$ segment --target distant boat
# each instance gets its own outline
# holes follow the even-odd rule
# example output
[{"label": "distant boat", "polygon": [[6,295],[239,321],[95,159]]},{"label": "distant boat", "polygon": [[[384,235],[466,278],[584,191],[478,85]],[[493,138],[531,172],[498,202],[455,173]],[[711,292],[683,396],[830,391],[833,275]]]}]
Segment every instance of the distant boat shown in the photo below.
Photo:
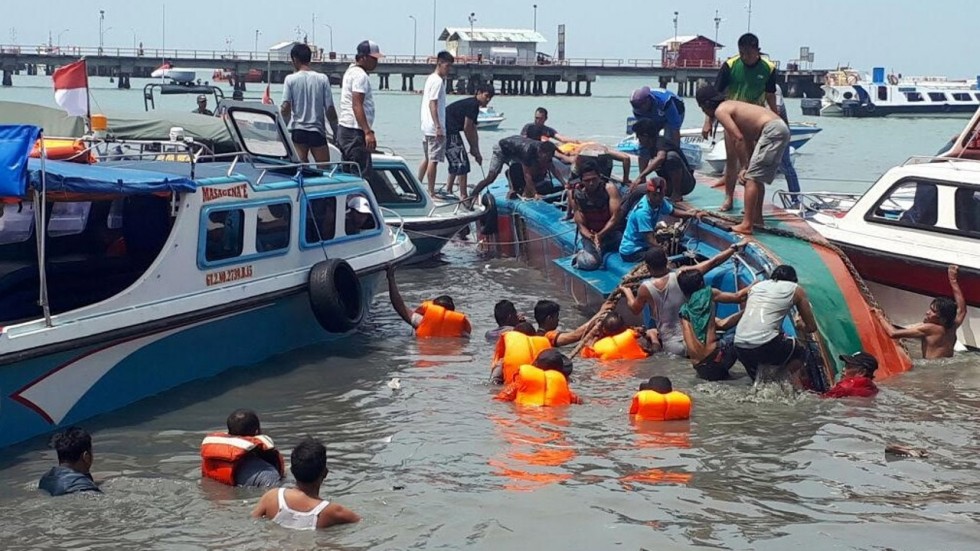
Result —
[{"label": "distant boat", "polygon": [[160,78],[169,79],[177,83],[193,83],[196,79],[196,70],[184,68],[174,68],[169,63],[165,63],[151,73],[151,78]]},{"label": "distant boat", "polygon": [[477,128],[485,130],[496,130],[505,119],[504,114],[502,113],[497,113],[494,108],[489,106],[487,107],[481,107],[477,122]]},{"label": "distant boat", "polygon": [[980,90],[976,81],[952,80],[942,77],[903,77],[892,74],[886,76],[883,68],[875,68],[873,77],[869,79],[849,68],[828,73],[825,79],[820,115],[862,118],[894,117],[898,116],[913,117],[970,117],[980,106]]}]

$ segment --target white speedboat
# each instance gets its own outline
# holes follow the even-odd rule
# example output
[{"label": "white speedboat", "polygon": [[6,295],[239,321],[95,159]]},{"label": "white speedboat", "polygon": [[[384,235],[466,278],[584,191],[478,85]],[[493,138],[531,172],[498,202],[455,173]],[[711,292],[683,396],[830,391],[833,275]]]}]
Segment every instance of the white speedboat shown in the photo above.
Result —
[{"label": "white speedboat", "polygon": [[477,120],[477,128],[483,130],[496,130],[505,119],[503,112],[498,114],[492,106],[488,106],[486,107],[481,107]]},{"label": "white speedboat", "polygon": [[980,348],[980,115],[980,110],[950,150],[939,157],[914,158],[889,170],[862,195],[813,192],[796,194],[778,192],[784,207],[789,208],[793,200],[799,200],[800,206],[791,209],[802,215],[812,228],[844,250],[868,285],[890,319],[903,326],[920,322],[934,297],[951,295],[946,271],[949,264],[960,265],[959,283],[968,304],[968,316],[958,334],[959,342],[972,349]]},{"label": "white speedboat", "polygon": [[169,63],[165,63],[150,73],[152,78],[167,79],[179,84],[192,83],[196,80],[196,70],[189,68],[178,68],[172,67]]},{"label": "white speedboat", "polygon": [[[86,142],[101,150],[97,164],[32,159],[22,174],[9,169],[0,180],[4,214],[0,219],[0,417],[1,447],[109,412],[190,381],[214,376],[233,367],[256,363],[277,354],[343,336],[359,325],[383,280],[386,267],[406,261],[415,251],[407,234],[385,224],[369,184],[339,162],[319,171],[297,163],[291,141],[275,110],[255,103],[223,102],[224,120],[240,151],[218,156],[190,137],[149,144],[137,159],[128,151],[125,162],[113,160],[114,143]],[[368,201],[371,213],[357,217],[346,206],[354,199]],[[24,156],[4,141],[9,158]],[[180,156],[165,151],[184,146]],[[48,236],[35,246],[37,233]]]},{"label": "white speedboat", "polygon": [[883,68],[875,68],[873,77],[869,79],[852,70],[841,70],[828,73],[823,87],[824,95],[821,101],[820,115],[862,118],[903,116],[908,117],[952,117],[969,118],[980,106],[980,90],[977,83],[964,80],[951,80],[944,77],[900,77],[896,75],[885,76]]}]

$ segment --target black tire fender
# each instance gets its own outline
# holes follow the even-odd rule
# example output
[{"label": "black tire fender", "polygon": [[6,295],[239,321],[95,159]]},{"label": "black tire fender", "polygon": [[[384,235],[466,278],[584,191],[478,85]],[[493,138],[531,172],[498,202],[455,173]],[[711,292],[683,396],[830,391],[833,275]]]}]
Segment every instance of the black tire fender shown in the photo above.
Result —
[{"label": "black tire fender", "polygon": [[317,263],[310,270],[308,282],[308,294],[311,308],[319,324],[327,331],[333,333],[347,332],[357,327],[365,316],[365,307],[362,301],[361,283],[354,270],[344,259],[328,259]]},{"label": "black tire fender", "polygon": [[495,197],[489,193],[484,193],[480,199],[481,205],[485,206],[485,211],[480,219],[480,223],[482,227],[481,233],[485,235],[496,235],[498,227],[498,212]]}]

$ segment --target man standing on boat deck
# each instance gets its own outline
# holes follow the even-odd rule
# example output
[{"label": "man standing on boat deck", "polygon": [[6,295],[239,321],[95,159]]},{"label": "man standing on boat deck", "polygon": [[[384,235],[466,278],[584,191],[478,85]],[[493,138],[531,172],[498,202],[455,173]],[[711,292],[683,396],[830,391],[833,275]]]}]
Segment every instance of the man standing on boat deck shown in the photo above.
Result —
[{"label": "man standing on boat deck", "polygon": [[420,114],[423,137],[423,159],[419,168],[419,180],[426,179],[429,197],[435,196],[435,183],[438,163],[445,161],[446,145],[446,93],[445,80],[454,61],[454,57],[448,51],[440,51],[437,55],[435,71],[426,79],[423,93]]},{"label": "man standing on boat deck", "polygon": [[895,329],[880,310],[874,310],[884,327],[892,339],[915,338],[920,340],[923,358],[930,359],[953,357],[956,340],[956,332],[965,320],[967,312],[966,300],[958,283],[958,266],[951,264],[948,268],[948,278],[953,294],[953,300],[946,297],[937,297],[931,303],[922,322],[903,329]]},{"label": "man standing on boat deck", "polygon": [[[778,107],[776,103],[776,67],[774,63],[762,57],[758,37],[751,33],[745,33],[738,40],[739,55],[728,59],[721,66],[715,80],[714,87],[728,99],[769,107],[773,112],[778,114]],[[740,167],[731,152],[735,146],[727,132],[725,138],[726,149],[729,153],[727,157],[726,169],[719,182],[725,185],[726,199],[720,210],[724,211],[731,210],[736,176]],[[713,116],[707,116],[702,129],[702,137],[707,139],[716,121]]]},{"label": "man standing on boat deck", "polygon": [[479,85],[474,96],[456,101],[446,107],[446,156],[448,164],[448,176],[446,188],[446,192],[451,195],[458,177],[460,185],[460,199],[464,201],[467,197],[468,174],[470,171],[470,165],[461,134],[465,135],[470,149],[469,153],[479,165],[482,165],[483,158],[480,151],[477,125],[480,109],[488,105],[494,94],[493,87],[485,85]]},{"label": "man standing on boat deck", "polygon": [[[670,141],[675,147],[679,147],[680,141],[680,131],[683,124],[685,111],[683,102],[680,97],[668,90],[653,90],[647,86],[634,90],[630,100],[633,111],[633,115],[638,121],[643,120],[652,121],[656,129],[653,135],[658,137],[662,128],[664,132],[664,138]],[[645,148],[641,145],[639,153],[641,167],[647,165],[653,153],[649,148]]]},{"label": "man standing on boat deck", "polygon": [[316,163],[325,163],[331,161],[328,140],[336,136],[338,117],[333,101],[329,77],[310,68],[312,52],[307,44],[295,44],[290,51],[290,60],[296,72],[285,77],[280,111],[289,131],[301,163],[307,163],[311,154]]},{"label": "man standing on boat deck", "polygon": [[368,76],[378,66],[378,60],[384,57],[377,44],[368,39],[358,44],[354,63],[350,65],[343,77],[338,126],[337,144],[345,161],[357,163],[363,175],[367,177],[372,168],[371,155],[376,149],[377,143],[373,128],[375,109],[371,85]]}]

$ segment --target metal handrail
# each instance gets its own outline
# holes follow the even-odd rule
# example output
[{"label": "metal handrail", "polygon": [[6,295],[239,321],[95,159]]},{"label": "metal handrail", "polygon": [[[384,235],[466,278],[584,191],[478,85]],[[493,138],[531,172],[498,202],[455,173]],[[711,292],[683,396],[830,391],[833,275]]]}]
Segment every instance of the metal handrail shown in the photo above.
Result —
[{"label": "metal handrail", "polygon": [[980,166],[980,160],[969,158],[957,157],[933,156],[920,155],[909,157],[901,166],[905,166],[937,162],[962,163],[972,164],[976,166]]},{"label": "metal handrail", "polygon": [[[379,205],[380,211],[381,209],[383,216],[385,212],[393,213],[398,220],[397,230],[394,237],[396,237],[400,234],[405,234],[404,228],[405,222],[404,218],[401,213],[387,207]],[[387,225],[387,222],[384,223]]]}]

